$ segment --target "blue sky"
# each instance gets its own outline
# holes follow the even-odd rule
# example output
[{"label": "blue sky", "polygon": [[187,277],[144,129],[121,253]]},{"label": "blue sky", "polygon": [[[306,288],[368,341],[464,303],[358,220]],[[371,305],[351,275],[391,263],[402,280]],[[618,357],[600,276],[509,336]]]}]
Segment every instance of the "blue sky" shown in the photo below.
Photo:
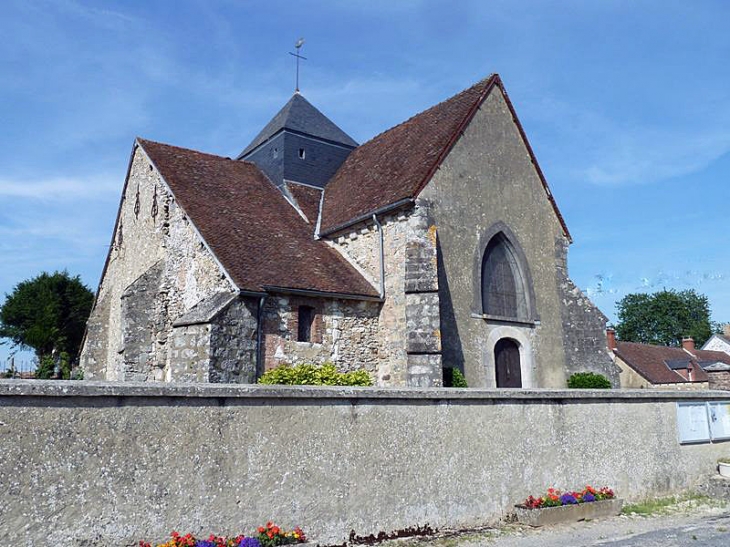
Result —
[{"label": "blue sky", "polygon": [[[294,88],[293,44],[300,35],[306,38],[301,88],[305,96],[358,141],[363,141],[494,72],[500,72],[575,241],[568,256],[571,276],[611,318],[615,318],[615,301],[630,292],[693,288],[709,296],[715,321],[730,321],[728,230],[730,159],[730,3],[722,1],[463,1],[394,0],[97,2],[78,0],[5,0],[0,31],[0,295],[10,292],[15,284],[44,270],[67,269],[95,289],[105,257],[132,143],[135,135],[228,156],[238,153],[288,99]],[[8,346],[0,346],[0,362],[7,354]]]}]

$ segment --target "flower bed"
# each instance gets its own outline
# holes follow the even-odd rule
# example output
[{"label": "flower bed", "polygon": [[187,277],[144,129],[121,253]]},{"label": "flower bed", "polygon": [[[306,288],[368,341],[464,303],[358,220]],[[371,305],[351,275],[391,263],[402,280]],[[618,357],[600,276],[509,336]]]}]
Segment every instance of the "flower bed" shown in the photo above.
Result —
[{"label": "flower bed", "polygon": [[530,496],[521,504],[516,506],[516,517],[519,522],[533,526],[538,526],[605,517],[620,514],[622,501],[615,498],[614,491],[606,487],[596,489],[587,485],[584,490],[564,492],[550,488],[545,496],[537,497]]},{"label": "flower bed", "polygon": [[306,537],[303,531],[297,526],[291,531],[285,531],[271,522],[267,522],[265,526],[258,527],[256,536],[248,536],[242,535],[231,537],[217,536],[212,534],[206,539],[196,539],[193,534],[180,535],[178,532],[172,531],[170,540],[164,543],[154,545],[144,541],[139,541],[139,547],[273,547],[306,542]]},{"label": "flower bed", "polygon": [[546,496],[538,497],[529,496],[520,506],[530,509],[578,504],[613,499],[615,495],[612,489],[605,487],[597,490],[588,484],[581,492],[573,491],[563,493],[558,489],[548,488]]}]

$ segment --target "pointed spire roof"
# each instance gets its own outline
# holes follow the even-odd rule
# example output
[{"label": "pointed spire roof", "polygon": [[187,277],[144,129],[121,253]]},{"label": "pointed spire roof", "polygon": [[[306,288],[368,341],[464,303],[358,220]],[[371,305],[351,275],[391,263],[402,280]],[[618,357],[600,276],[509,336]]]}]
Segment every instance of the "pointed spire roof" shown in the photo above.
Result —
[{"label": "pointed spire roof", "polygon": [[354,148],[359,144],[343,131],[308,101],[299,93],[295,93],[291,98],[244,150],[240,154],[237,159],[241,159],[262,144],[280,132],[286,130],[322,139]]}]

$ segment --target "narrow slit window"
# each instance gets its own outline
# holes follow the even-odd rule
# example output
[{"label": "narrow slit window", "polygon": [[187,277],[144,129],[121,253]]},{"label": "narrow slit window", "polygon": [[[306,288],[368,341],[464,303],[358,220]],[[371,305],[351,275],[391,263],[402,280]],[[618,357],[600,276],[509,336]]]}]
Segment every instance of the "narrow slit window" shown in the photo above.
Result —
[{"label": "narrow slit window", "polygon": [[299,306],[298,311],[298,333],[297,340],[300,342],[312,342],[312,331],[315,315],[315,310],[310,306]]},{"label": "narrow slit window", "polygon": [[303,160],[306,156],[306,153],[304,148],[300,148],[299,151],[299,158]]}]

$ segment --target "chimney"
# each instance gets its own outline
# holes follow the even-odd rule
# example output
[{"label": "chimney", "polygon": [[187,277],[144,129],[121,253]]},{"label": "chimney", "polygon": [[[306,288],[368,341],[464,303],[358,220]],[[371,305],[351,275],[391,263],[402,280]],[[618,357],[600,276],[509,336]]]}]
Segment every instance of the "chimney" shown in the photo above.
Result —
[{"label": "chimney", "polygon": [[724,336],[730,338],[730,323],[726,324],[725,324],[723,328],[723,332]]},{"label": "chimney", "polygon": [[692,337],[685,337],[687,338],[682,338],[682,348],[687,351],[692,352],[695,350],[695,343]]},{"label": "chimney", "polygon": [[617,347],[615,331],[613,328],[606,328],[607,346],[609,351],[613,352]]}]

